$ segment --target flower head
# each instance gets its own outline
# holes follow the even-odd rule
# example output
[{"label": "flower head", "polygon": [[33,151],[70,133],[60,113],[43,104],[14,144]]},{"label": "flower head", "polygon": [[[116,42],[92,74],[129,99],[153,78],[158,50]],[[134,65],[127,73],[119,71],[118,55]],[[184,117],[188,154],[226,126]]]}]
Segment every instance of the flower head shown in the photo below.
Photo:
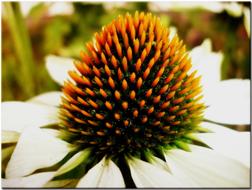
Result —
[{"label": "flower head", "polygon": [[96,33],[94,42],[86,43],[87,52],[81,52],[81,61],[75,61],[76,71],[68,71],[72,81],[66,81],[63,87],[64,96],[62,102],[60,111],[62,127],[76,135],[69,141],[84,148],[90,147],[94,148],[97,154],[114,156],[120,153],[133,154],[138,153],[147,149],[156,150],[162,146],[173,145],[184,137],[187,133],[195,131],[201,119],[201,114],[204,108],[203,104],[198,102],[201,98],[200,77],[196,77],[195,72],[188,74],[191,64],[190,59],[184,45],[177,35],[169,39],[169,30],[161,25],[157,17],[147,14],[136,12],[135,17],[128,14],[124,17],[120,16],[110,24],[104,27],[101,33]]}]

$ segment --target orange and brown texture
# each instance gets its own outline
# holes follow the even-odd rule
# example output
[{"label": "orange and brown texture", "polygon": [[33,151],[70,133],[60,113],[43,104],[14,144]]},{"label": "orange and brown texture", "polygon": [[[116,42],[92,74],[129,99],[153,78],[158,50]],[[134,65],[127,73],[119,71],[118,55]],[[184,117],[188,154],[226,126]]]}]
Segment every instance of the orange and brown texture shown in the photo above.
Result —
[{"label": "orange and brown texture", "polygon": [[[225,113],[219,114],[220,110],[214,110],[218,115],[214,115],[211,109],[218,107],[221,100],[225,99],[224,92],[229,86],[240,88],[238,96],[246,96],[249,89],[249,80],[227,80],[222,83],[217,80],[207,86],[201,85],[201,71],[194,65],[222,60],[222,56],[217,53],[211,52],[211,42],[207,40],[196,50],[188,52],[182,40],[172,31],[160,23],[160,18],[151,13],[137,12],[131,14],[120,15],[109,24],[104,26],[100,32],[94,34],[92,41],[86,43],[86,50],[80,52],[80,58],[75,60],[60,58],[52,55],[47,57],[46,64],[49,73],[55,81],[62,85],[62,92],[50,92],[35,97],[25,102],[3,102],[2,107],[5,118],[2,130],[2,148],[7,147],[5,164],[2,173],[2,187],[76,187],[80,188],[89,187],[164,187],[168,188],[199,187],[249,187],[249,133],[236,131],[215,123],[228,122]],[[241,120],[232,118],[233,124],[248,124],[249,114],[244,114]],[[6,117],[18,114],[22,121],[17,127],[18,121]],[[205,63],[194,63],[201,56],[206,59]],[[215,102],[216,94],[220,99]]]},{"label": "orange and brown texture", "polygon": [[110,155],[124,153],[135,153],[142,149],[158,149],[162,146],[168,145],[175,142],[186,134],[193,131],[202,119],[203,104],[199,103],[201,90],[200,81],[200,77],[195,77],[196,71],[190,74],[187,73],[191,66],[191,62],[185,47],[176,35],[171,39],[169,39],[169,30],[161,25],[159,19],[149,13],[147,14],[137,12],[134,16],[127,14],[124,18],[120,16],[109,25],[105,26],[100,34],[95,34],[95,43],[90,42],[86,44],[88,53],[81,52],[81,61],[74,61],[79,74],[75,71],[68,71],[74,82],[66,81],[63,88],[64,95],[61,112],[62,122],[62,126],[79,137],[72,142],[84,147],[94,147],[97,154]]}]

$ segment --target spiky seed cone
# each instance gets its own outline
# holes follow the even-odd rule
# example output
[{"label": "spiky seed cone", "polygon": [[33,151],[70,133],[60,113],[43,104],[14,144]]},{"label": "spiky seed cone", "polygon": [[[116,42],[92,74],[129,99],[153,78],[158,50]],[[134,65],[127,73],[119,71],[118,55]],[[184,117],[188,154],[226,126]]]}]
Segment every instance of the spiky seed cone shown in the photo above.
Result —
[{"label": "spiky seed cone", "polygon": [[159,18],[148,14],[140,13],[136,12],[134,16],[128,14],[124,17],[120,16],[110,24],[104,27],[100,33],[96,33],[94,43],[90,42],[86,44],[87,52],[81,52],[81,61],[76,61],[75,65],[78,71],[68,71],[73,81],[66,81],[63,90],[65,96],[62,101],[61,110],[62,126],[75,135],[72,139],[72,143],[85,147],[94,147],[98,153],[111,155],[115,155],[121,152],[128,153],[133,153],[139,150],[148,148],[153,150],[157,147],[171,144],[176,140],[183,137],[188,131],[192,131],[200,120],[204,105],[199,103],[201,88],[199,83],[201,78],[195,76],[196,71],[188,75],[188,71],[191,67],[191,62],[185,47],[176,34],[172,39],[169,39],[169,30],[161,25]]}]

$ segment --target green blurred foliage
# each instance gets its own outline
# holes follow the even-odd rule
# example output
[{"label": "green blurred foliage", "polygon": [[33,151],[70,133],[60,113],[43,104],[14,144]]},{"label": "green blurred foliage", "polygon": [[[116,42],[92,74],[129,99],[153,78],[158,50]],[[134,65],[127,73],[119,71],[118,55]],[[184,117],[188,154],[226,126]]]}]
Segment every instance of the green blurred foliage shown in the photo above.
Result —
[{"label": "green blurred foliage", "polygon": [[[114,7],[107,9],[105,3],[91,3],[73,2],[74,12],[72,15],[60,15],[52,16],[47,13],[51,4],[40,2],[31,9],[29,13],[24,19],[28,31],[28,35],[32,46],[33,63],[34,65],[29,74],[33,77],[31,83],[35,83],[35,87],[30,95],[24,92],[24,88],[25,84],[19,71],[20,61],[16,53],[12,35],[11,35],[7,16],[2,16],[2,101],[11,100],[25,100],[39,93],[55,90],[60,90],[60,88],[49,76],[45,68],[45,55],[52,54],[68,57],[78,58],[81,50],[85,49],[85,43],[91,40],[94,33],[99,31],[102,27],[110,22],[120,14],[124,14],[127,12],[134,13],[136,10],[141,11],[148,11],[148,2],[128,2],[118,7]],[[180,38],[184,40],[189,50],[200,43],[206,38],[212,39],[214,51],[222,51],[225,57],[222,70],[222,78],[250,78],[250,40],[247,35],[243,23],[243,17],[236,18],[231,16],[224,12],[218,14],[206,11],[196,9],[183,11],[162,11],[153,13],[160,17],[162,23],[167,26],[171,25],[176,27]]]}]

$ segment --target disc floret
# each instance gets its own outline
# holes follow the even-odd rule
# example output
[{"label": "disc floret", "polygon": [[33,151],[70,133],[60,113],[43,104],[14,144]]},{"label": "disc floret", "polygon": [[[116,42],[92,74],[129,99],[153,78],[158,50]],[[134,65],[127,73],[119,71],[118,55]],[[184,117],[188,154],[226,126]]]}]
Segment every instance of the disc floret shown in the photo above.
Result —
[{"label": "disc floret", "polygon": [[86,44],[87,52],[80,52],[81,60],[75,62],[76,71],[68,71],[72,81],[66,81],[63,89],[64,95],[61,106],[61,125],[72,134],[71,143],[84,148],[89,147],[93,148],[97,154],[110,155],[116,155],[122,153],[133,154],[141,150],[154,150],[161,146],[171,145],[183,138],[188,133],[194,131],[201,120],[201,116],[205,106],[199,102],[201,90],[200,77],[196,77],[196,72],[189,73],[191,62],[185,47],[176,34],[172,38],[168,29],[162,26],[158,17],[147,14],[136,12],[134,16],[128,14],[124,17],[120,16],[110,24],[104,27],[100,33],[96,33],[94,41]]}]

